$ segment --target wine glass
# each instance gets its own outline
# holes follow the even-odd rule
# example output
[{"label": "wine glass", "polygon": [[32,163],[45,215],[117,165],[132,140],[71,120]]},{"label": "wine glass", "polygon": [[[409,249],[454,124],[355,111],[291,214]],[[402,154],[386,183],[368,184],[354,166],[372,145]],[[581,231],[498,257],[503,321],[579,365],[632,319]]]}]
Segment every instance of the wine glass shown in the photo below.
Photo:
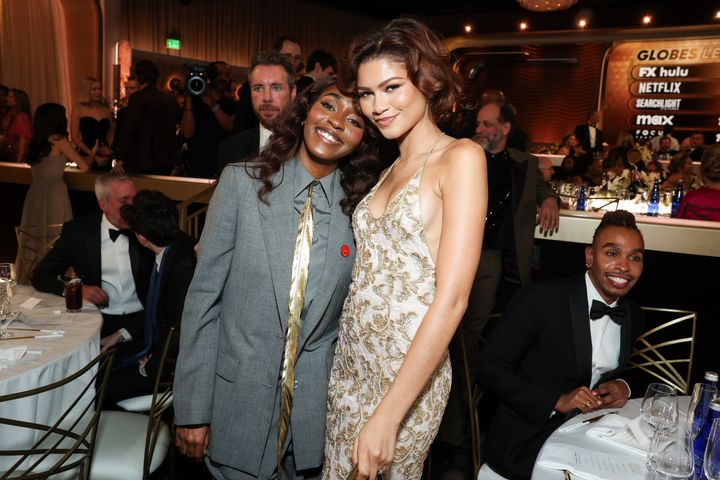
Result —
[{"label": "wine glass", "polygon": [[651,444],[652,453],[649,453],[649,466],[658,474],[663,478],[682,478],[686,479],[692,475],[694,471],[694,459],[692,451],[692,440],[685,429],[678,429],[671,431],[658,429],[654,435],[659,439]]},{"label": "wine glass", "polygon": [[9,287],[14,287],[16,284],[16,277],[15,266],[13,263],[9,263],[5,262],[6,263],[0,263],[0,280],[4,280],[9,283]]},{"label": "wine glass", "polygon": [[677,401],[677,393],[673,388],[661,383],[651,383],[647,388],[644,398],[641,405],[641,414],[643,419],[651,426],[653,430],[660,429],[674,430],[677,425],[678,414]]},{"label": "wine glass", "polygon": [[716,480],[720,479],[720,419],[714,419],[710,432],[704,455],[703,468],[706,477],[710,480]]},{"label": "wine glass", "polygon": [[697,437],[703,427],[708,415],[710,402],[717,393],[717,388],[712,385],[704,383],[696,383],[694,386],[690,404],[687,416],[687,428],[688,432],[693,439]]}]

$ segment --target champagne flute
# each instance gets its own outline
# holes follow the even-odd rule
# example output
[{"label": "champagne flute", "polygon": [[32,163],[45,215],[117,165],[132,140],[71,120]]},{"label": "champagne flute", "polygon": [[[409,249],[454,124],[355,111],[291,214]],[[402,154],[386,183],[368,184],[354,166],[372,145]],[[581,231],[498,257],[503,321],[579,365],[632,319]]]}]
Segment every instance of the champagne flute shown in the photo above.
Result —
[{"label": "champagne flute", "polygon": [[720,419],[714,419],[710,432],[704,455],[703,468],[704,473],[708,480],[716,480],[720,479]]},{"label": "champagne flute", "polygon": [[692,439],[695,439],[702,429],[708,416],[710,402],[717,393],[717,388],[709,384],[703,383],[696,383],[694,386],[690,404],[687,416],[687,429]]},{"label": "champagne flute", "polygon": [[643,419],[651,426],[653,430],[660,429],[665,429],[674,430],[677,424],[678,415],[677,406],[677,393],[673,388],[661,383],[651,383],[647,388],[641,407],[641,414]]}]

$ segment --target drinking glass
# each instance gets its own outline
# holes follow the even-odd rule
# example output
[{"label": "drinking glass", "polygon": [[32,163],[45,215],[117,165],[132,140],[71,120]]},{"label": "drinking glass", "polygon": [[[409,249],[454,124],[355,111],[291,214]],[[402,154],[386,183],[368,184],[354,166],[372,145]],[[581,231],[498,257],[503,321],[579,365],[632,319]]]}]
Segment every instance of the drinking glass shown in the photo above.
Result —
[{"label": "drinking glass", "polygon": [[692,452],[692,440],[685,429],[677,429],[673,431],[657,429],[654,435],[648,455],[648,466],[663,478],[682,478],[686,479],[692,475],[694,470],[694,460]]},{"label": "drinking glass", "polygon": [[677,425],[678,414],[677,401],[677,393],[673,388],[661,383],[651,383],[647,388],[644,398],[641,405],[641,414],[643,418],[653,429],[674,430]]},{"label": "drinking glass", "polygon": [[717,392],[717,388],[709,384],[703,383],[695,383],[693,390],[687,416],[687,429],[692,439],[695,439],[702,429],[708,416],[710,402]]},{"label": "drinking glass", "polygon": [[714,419],[710,432],[704,455],[703,468],[706,477],[710,480],[716,480],[720,479],[720,419]]},{"label": "drinking glass", "polygon": [[13,263],[0,263],[0,279],[5,279],[10,282],[11,287],[16,285],[16,278],[15,267]]}]

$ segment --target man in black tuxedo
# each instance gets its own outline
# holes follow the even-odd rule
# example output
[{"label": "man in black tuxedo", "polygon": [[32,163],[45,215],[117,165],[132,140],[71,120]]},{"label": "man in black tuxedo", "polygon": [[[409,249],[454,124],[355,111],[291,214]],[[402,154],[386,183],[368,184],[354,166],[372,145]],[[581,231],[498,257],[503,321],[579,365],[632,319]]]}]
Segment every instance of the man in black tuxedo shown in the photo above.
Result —
[{"label": "man in black tuxedo", "polygon": [[119,353],[115,360],[131,355],[141,347],[144,334],[144,310],[153,260],[153,254],[141,246],[120,214],[121,206],[132,203],[136,190],[131,178],[124,175],[107,174],[96,179],[95,191],[102,213],[72,220],[64,224],[59,238],[51,250],[35,268],[31,280],[33,287],[40,291],[63,295],[63,284],[58,280],[71,266],[77,276],[83,280],[82,294],[83,300],[98,305],[103,316],[101,346],[105,349],[118,345]]},{"label": "man in black tuxedo", "polygon": [[[171,327],[179,329],[187,291],[193,275],[196,262],[193,239],[180,231],[178,223],[178,212],[172,200],[159,191],[141,190],[135,195],[133,203],[121,207],[121,215],[135,234],[140,244],[152,252],[155,256],[154,271],[151,275],[145,311],[146,333],[142,350],[116,364],[120,368],[113,372],[105,397],[112,403],[124,398],[151,393],[164,344]],[[170,351],[177,353],[177,343]]]},{"label": "man in black tuxedo", "polygon": [[574,132],[579,145],[584,150],[580,153],[586,154],[594,152],[602,152],[603,148],[603,133],[597,126],[600,119],[600,115],[598,111],[593,111],[588,114],[587,123],[576,126]]},{"label": "man in black tuxedo", "polygon": [[536,458],[546,439],[570,415],[589,412],[602,408],[619,408],[625,404],[630,395],[629,385],[617,378],[626,366],[634,340],[641,334],[644,323],[641,311],[637,305],[623,298],[639,279],[643,269],[644,241],[631,213],[625,211],[607,212],[596,230],[592,242],[585,250],[586,273],[572,278],[531,284],[520,290],[510,302],[502,320],[489,337],[481,356],[481,378],[486,387],[497,396],[500,402],[485,437],[483,451],[489,466],[504,477],[515,479],[530,478]]},{"label": "man in black tuxedo", "polygon": [[259,126],[247,130],[227,138],[220,144],[218,152],[218,176],[227,164],[242,161],[255,156],[265,147],[279,118],[286,112],[294,100],[296,92],[293,69],[286,56],[277,51],[262,52],[252,59],[248,81],[250,85],[252,105],[254,111],[260,122]]},{"label": "man in black tuxedo", "polygon": [[119,157],[113,170],[117,173],[129,172],[134,173],[167,175],[179,162],[179,151],[176,134],[176,126],[180,112],[179,107],[173,96],[158,89],[156,85],[159,73],[156,64],[147,60],[141,60],[135,65],[134,74],[140,85],[141,90],[128,97],[128,107],[122,119],[122,128],[117,132],[120,136],[119,141]]}]

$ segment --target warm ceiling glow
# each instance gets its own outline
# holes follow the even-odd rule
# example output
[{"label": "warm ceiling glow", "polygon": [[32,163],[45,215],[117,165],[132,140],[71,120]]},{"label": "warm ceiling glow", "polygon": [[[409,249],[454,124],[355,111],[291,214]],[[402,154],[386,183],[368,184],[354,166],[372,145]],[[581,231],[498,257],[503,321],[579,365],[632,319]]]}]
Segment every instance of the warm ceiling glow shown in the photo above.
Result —
[{"label": "warm ceiling glow", "polygon": [[520,5],[526,9],[533,11],[546,12],[566,9],[574,5],[578,0],[516,0]]},{"label": "warm ceiling glow", "polygon": [[464,27],[464,29],[466,33],[470,33],[472,30],[472,26],[470,24],[466,24]]},{"label": "warm ceiling glow", "polygon": [[524,21],[519,24],[519,29],[523,31],[527,29],[528,28],[528,24]]},{"label": "warm ceiling glow", "polygon": [[588,23],[586,19],[582,18],[578,21],[578,27],[581,28],[581,29],[586,27]]},{"label": "warm ceiling glow", "polygon": [[643,26],[644,25],[649,25],[651,22],[652,24],[652,16],[648,15],[645,15],[642,19]]},{"label": "warm ceiling glow", "polygon": [[720,11],[717,11],[715,15],[715,19],[718,20],[720,20]]}]

